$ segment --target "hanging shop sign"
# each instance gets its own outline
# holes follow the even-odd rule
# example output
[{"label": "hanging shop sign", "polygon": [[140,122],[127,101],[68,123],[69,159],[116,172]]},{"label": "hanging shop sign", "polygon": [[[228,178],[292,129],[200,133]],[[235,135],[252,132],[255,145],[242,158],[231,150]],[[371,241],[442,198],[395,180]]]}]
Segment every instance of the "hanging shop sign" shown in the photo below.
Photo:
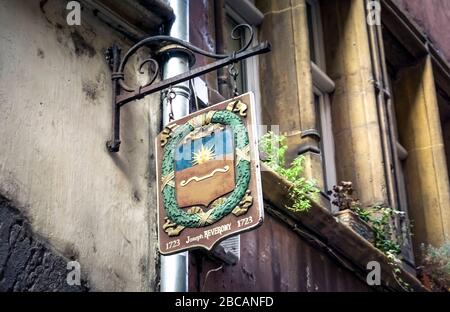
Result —
[{"label": "hanging shop sign", "polygon": [[263,223],[263,206],[254,105],[254,95],[250,92],[209,107],[168,124],[155,140],[157,166],[159,241],[160,252],[166,255],[196,248],[203,248],[210,250],[223,239],[255,228]]}]

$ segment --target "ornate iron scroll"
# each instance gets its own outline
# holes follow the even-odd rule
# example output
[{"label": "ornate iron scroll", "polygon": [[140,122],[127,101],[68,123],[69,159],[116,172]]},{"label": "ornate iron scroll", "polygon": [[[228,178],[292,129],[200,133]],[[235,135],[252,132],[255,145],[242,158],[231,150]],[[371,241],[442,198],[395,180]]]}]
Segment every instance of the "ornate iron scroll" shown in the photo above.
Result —
[{"label": "ornate iron scroll", "polygon": [[[240,50],[234,52],[230,55],[212,53],[199,48],[185,41],[168,36],[155,36],[146,38],[138,42],[127,51],[122,59],[120,57],[120,48],[116,45],[108,49],[107,56],[112,72],[111,76],[112,80],[113,101],[113,131],[112,140],[107,142],[107,147],[110,152],[118,152],[120,144],[120,108],[124,105],[132,101],[143,98],[148,95],[171,87],[175,85],[205,74],[209,72],[258,54],[266,53],[270,51],[270,43],[264,42],[250,49],[254,35],[252,27],[246,24],[240,24],[233,28],[231,35],[232,39],[236,40],[240,40],[240,30],[247,30],[249,33],[248,40]],[[160,72],[160,67],[158,61],[155,57],[163,53],[169,53],[172,51],[182,51],[191,55],[199,54],[211,58],[219,60],[204,66],[198,67],[187,72],[165,80],[155,82]],[[125,82],[125,77],[124,70],[131,56],[135,54],[142,47],[154,46],[156,45],[160,48],[139,64],[139,73],[144,74],[143,67],[148,64],[148,68],[150,73],[150,80],[144,85],[134,87]],[[194,64],[195,57],[192,58]]]}]

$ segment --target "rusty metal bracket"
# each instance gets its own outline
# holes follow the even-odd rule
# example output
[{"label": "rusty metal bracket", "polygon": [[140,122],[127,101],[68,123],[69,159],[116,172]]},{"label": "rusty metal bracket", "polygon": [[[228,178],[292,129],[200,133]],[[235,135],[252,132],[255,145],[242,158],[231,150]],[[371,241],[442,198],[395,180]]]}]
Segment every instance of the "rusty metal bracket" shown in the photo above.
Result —
[{"label": "rusty metal bracket", "polygon": [[[106,54],[106,58],[109,63],[112,72],[111,76],[112,84],[113,131],[112,139],[106,142],[107,149],[111,152],[118,152],[120,144],[120,111],[121,107],[135,100],[141,99],[148,95],[160,91],[202,75],[253,56],[269,52],[272,48],[268,42],[264,42],[250,49],[249,48],[253,40],[253,29],[248,24],[239,24],[231,32],[231,38],[237,40],[241,39],[239,33],[242,29],[250,31],[250,36],[245,45],[239,51],[234,51],[231,55],[223,54],[216,54],[201,49],[185,41],[168,36],[155,36],[146,38],[140,41],[130,48],[121,59],[121,50],[116,44],[109,48]],[[155,82],[160,72],[159,62],[162,55],[170,55],[170,53],[188,53],[191,64],[195,63],[195,58],[194,54],[199,54],[211,58],[218,59],[215,62],[195,68],[189,71],[161,81]],[[129,59],[133,55],[142,47],[150,47],[153,51],[152,55],[142,61],[139,65],[139,70],[140,74],[144,74],[143,69],[144,65],[149,64],[150,80],[145,85],[133,87],[125,83],[125,77],[124,70]]]}]

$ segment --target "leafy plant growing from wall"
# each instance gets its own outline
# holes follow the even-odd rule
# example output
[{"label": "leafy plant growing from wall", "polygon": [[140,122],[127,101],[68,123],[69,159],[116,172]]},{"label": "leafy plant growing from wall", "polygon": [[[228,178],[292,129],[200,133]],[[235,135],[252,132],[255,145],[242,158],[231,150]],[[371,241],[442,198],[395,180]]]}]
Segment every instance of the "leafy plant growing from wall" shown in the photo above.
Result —
[{"label": "leafy plant growing from wall", "polygon": [[290,194],[293,204],[288,209],[297,212],[303,212],[309,210],[311,207],[311,199],[315,199],[320,191],[316,186],[316,182],[312,179],[308,179],[303,175],[304,171],[304,156],[299,156],[292,162],[290,166],[286,166],[286,161],[285,156],[287,149],[286,137],[282,135],[277,135],[272,132],[269,132],[260,139],[260,150],[263,156],[262,161],[270,168],[291,183]]},{"label": "leafy plant growing from wall", "polygon": [[446,240],[444,244],[439,247],[435,247],[431,245],[426,246],[422,244],[422,249],[424,256],[423,264],[420,268],[421,270],[422,280],[426,287],[433,291],[443,291],[450,292],[450,240]]},{"label": "leafy plant growing from wall", "polygon": [[392,226],[392,221],[395,215],[403,215],[403,212],[390,208],[377,205],[367,208],[362,208],[359,199],[355,197],[353,188],[351,182],[342,182],[333,188],[333,204],[337,206],[341,211],[348,209],[352,211],[362,220],[369,224],[374,234],[374,245],[389,257],[395,257],[401,253],[401,246],[399,242],[393,240],[392,237],[395,237],[395,231]]},{"label": "leafy plant growing from wall", "polygon": [[407,291],[411,290],[410,285],[400,278],[401,271],[400,267],[401,263],[399,256],[401,252],[401,247],[403,243],[403,236],[397,237],[396,232],[392,224],[395,216],[405,217],[403,212],[390,208],[379,205],[375,205],[367,208],[363,208],[359,200],[355,195],[351,182],[342,182],[333,188],[333,204],[337,206],[340,211],[350,210],[356,214],[358,218],[368,224],[373,234],[373,242],[374,246],[384,253],[388,259],[390,264],[393,268],[393,274],[399,285]]}]

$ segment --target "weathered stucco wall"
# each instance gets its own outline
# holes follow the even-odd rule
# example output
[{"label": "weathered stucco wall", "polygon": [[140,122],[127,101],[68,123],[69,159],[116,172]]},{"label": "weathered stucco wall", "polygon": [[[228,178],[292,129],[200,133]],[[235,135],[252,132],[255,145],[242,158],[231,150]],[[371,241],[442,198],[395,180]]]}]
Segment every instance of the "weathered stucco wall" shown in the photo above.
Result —
[{"label": "weathered stucco wall", "polygon": [[[122,144],[120,152],[113,155],[107,152],[105,144],[111,133],[111,106],[110,73],[104,58],[104,50],[115,41],[124,46],[129,44],[117,33],[88,12],[82,10],[82,26],[67,26],[66,21],[66,1],[54,0],[37,1],[19,0],[2,0],[0,6],[0,193],[12,201],[30,221],[32,228],[65,256],[80,261],[82,277],[88,279],[92,290],[151,290],[155,288],[156,262],[156,209],[154,205],[153,138],[159,127],[159,95],[131,104],[122,110]],[[137,60],[133,60],[127,73],[132,78],[137,72]]]}]

